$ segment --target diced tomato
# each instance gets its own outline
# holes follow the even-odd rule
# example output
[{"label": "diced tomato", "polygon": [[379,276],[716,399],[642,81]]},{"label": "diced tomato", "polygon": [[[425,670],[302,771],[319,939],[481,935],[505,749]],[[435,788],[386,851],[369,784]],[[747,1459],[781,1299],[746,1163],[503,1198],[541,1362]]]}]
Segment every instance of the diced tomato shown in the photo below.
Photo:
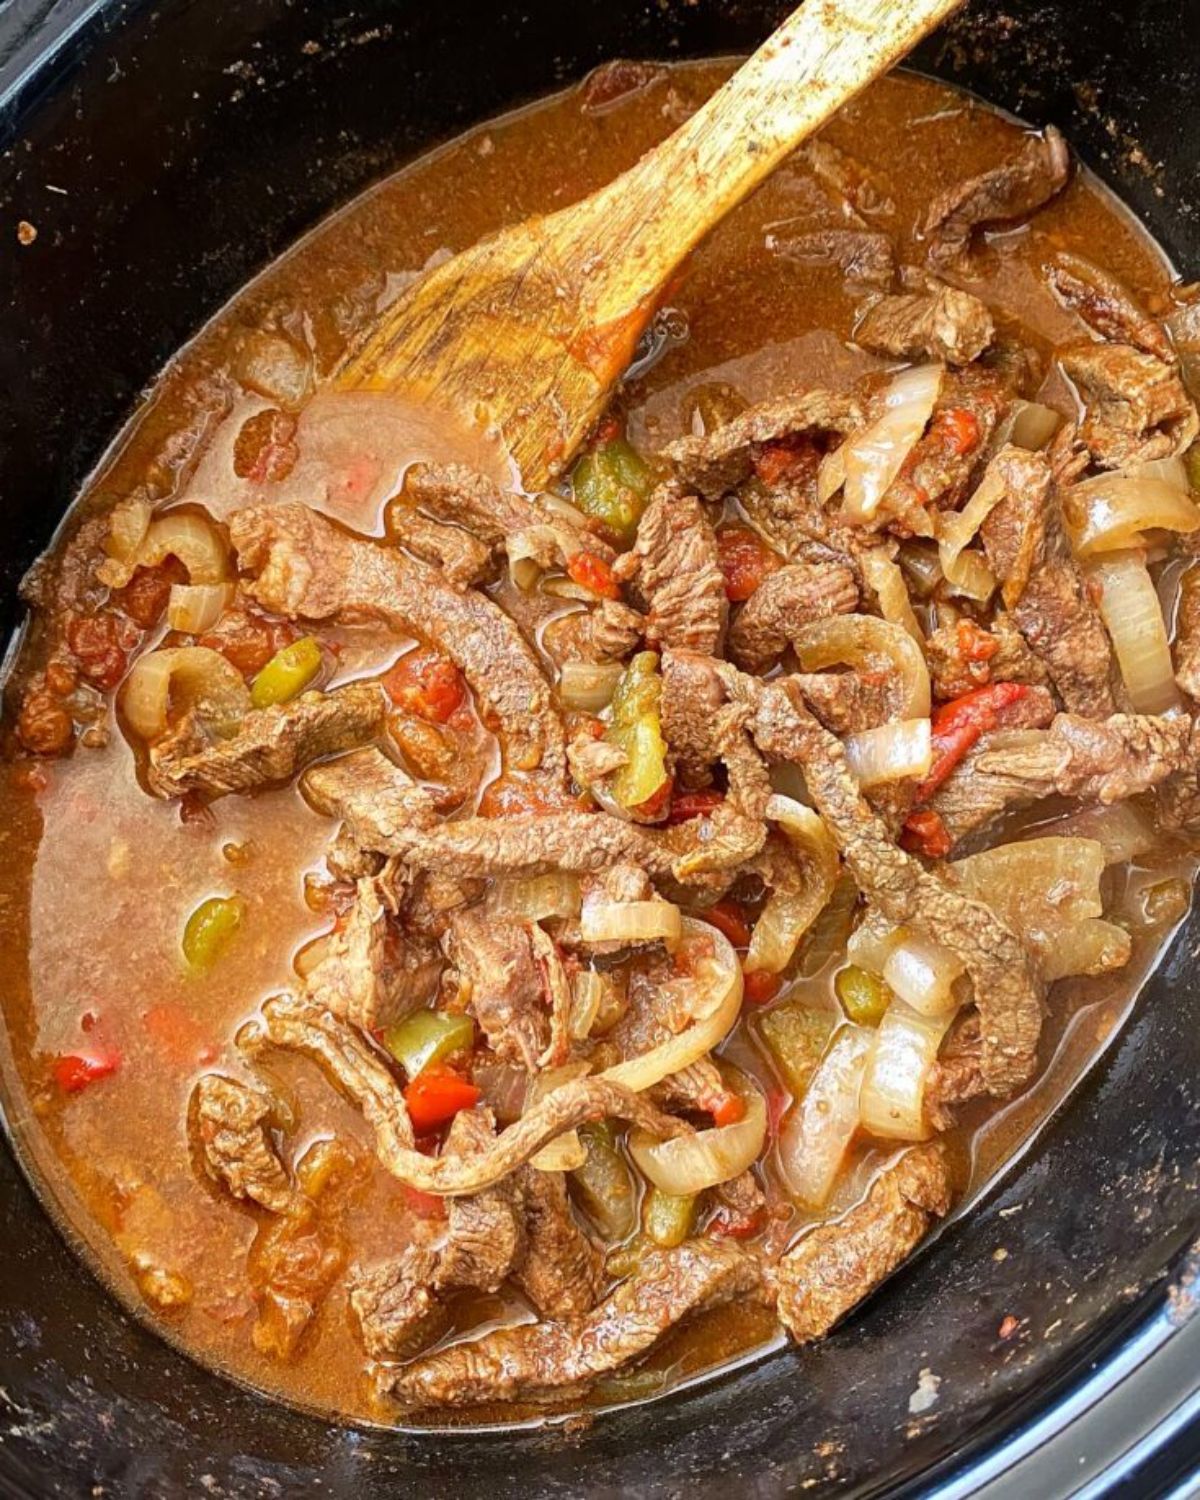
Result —
[{"label": "diced tomato", "polygon": [[990,660],[999,649],[1000,643],[996,637],[970,619],[964,618],[956,623],[956,641],[959,654],[968,663],[984,663]]},{"label": "diced tomato", "polygon": [[666,820],[670,827],[698,817],[709,816],[725,799],[724,793],[713,789],[703,789],[674,795]]},{"label": "diced tomato", "polygon": [[578,551],[567,562],[567,572],[575,582],[606,599],[615,600],[621,597],[620,583],[607,561],[591,552]]},{"label": "diced tomato", "polygon": [[750,528],[738,525],[728,525],[717,530],[718,562],[725,580],[725,592],[730,601],[737,602],[746,600],[755,592],[765,577],[782,566],[782,559]]},{"label": "diced tomato", "polygon": [[199,637],[198,644],[221,653],[240,672],[247,677],[255,675],[281,650],[300,637],[300,629],[290,622],[270,619],[250,612],[236,609],[225,612],[210,631]]},{"label": "diced tomato", "polygon": [[981,435],[981,426],[974,412],[967,408],[946,408],[936,413],[930,426],[930,435],[935,436],[956,455],[963,456],[971,452],[978,446]]},{"label": "diced tomato", "polygon": [[748,946],[751,934],[751,927],[743,910],[736,902],[727,899],[716,902],[697,912],[698,917],[712,925],[722,932],[734,947],[743,948]]},{"label": "diced tomato", "polygon": [[112,602],[141,628],[148,629],[156,623],[166,608],[172,585],[186,583],[188,576],[187,569],[175,557],[168,557],[159,565],[149,568],[138,568],[128,584],[122,589],[114,593]]},{"label": "diced tomato", "polygon": [[551,793],[546,786],[515,775],[504,774],[489,784],[481,797],[478,810],[481,817],[496,817],[517,816],[568,810],[583,810],[591,804],[583,798],[575,798],[566,793]]},{"label": "diced tomato", "polygon": [[472,1108],[482,1095],[480,1089],[446,1066],[434,1064],[423,1069],[405,1088],[404,1097],[415,1131],[422,1132],[432,1130],[446,1123],[461,1110]]},{"label": "diced tomato", "polygon": [[930,772],[917,790],[917,801],[927,801],[984,733],[995,728],[1003,711],[1026,696],[1030,690],[1026,684],[999,682],[969,692],[939,708],[932,720],[933,759]]},{"label": "diced tomato", "polygon": [[629,810],[641,819],[648,821],[657,821],[667,808],[671,801],[673,790],[673,780],[669,775],[652,795]]},{"label": "diced tomato", "polygon": [[109,689],[115,687],[125,673],[126,657],[117,617],[111,613],[77,616],[68,624],[67,641],[82,674],[98,687]]},{"label": "diced tomato", "polygon": [[466,695],[465,682],[457,667],[445,658],[428,653],[412,652],[399,660],[382,679],[385,691],[397,706],[430,722],[445,724],[464,702]]},{"label": "diced tomato", "polygon": [[763,1224],[764,1212],[761,1208],[749,1214],[740,1214],[726,1208],[721,1208],[706,1227],[706,1234],[719,1238],[748,1239],[758,1233]]},{"label": "diced tomato", "polygon": [[744,974],[743,982],[743,996],[746,1003],[754,1005],[764,1005],[776,997],[782,988],[783,982],[781,976],[760,970]]},{"label": "diced tomato", "polygon": [[54,1061],[52,1070],[56,1084],[65,1093],[75,1093],[115,1072],[121,1063],[121,1054],[113,1050],[104,1051],[94,1050],[86,1053],[71,1053],[58,1056]]},{"label": "diced tomato", "polygon": [[446,1217],[446,1204],[445,1199],[437,1195],[424,1192],[407,1184],[402,1184],[402,1193],[408,1207],[420,1218],[430,1220],[440,1219]]},{"label": "diced tomato", "polygon": [[735,1124],[744,1118],[746,1111],[745,1101],[735,1093],[729,1092],[710,1110],[715,1126],[722,1127]]},{"label": "diced tomato", "polygon": [[624,424],[621,418],[610,411],[600,418],[589,446],[596,447],[617,438],[623,437],[625,432]]},{"label": "diced tomato", "polygon": [[785,477],[802,482],[815,478],[820,462],[820,453],[809,435],[799,435],[794,438],[768,442],[759,447],[753,461],[756,475],[761,482],[769,487],[779,484]]},{"label": "diced tomato", "polygon": [[901,839],[904,848],[924,855],[929,858],[941,858],[948,854],[952,846],[952,841],[941,817],[935,810],[927,809],[912,812],[906,820]]}]

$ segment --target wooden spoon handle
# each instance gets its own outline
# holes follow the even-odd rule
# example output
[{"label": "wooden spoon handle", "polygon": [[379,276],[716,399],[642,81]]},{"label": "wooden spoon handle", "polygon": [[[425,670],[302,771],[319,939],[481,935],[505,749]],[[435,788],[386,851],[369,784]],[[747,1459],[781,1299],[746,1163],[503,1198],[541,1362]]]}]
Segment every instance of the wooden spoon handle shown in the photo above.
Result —
[{"label": "wooden spoon handle", "polygon": [[597,209],[590,224],[612,244],[624,242],[637,265],[626,264],[612,282],[613,301],[605,295],[603,273],[594,283],[596,321],[617,316],[661,285],[704,235],[763,180],[789,154],[865,86],[888,69],[961,4],[963,0],[807,0],[690,120],[628,172],[589,201]]}]

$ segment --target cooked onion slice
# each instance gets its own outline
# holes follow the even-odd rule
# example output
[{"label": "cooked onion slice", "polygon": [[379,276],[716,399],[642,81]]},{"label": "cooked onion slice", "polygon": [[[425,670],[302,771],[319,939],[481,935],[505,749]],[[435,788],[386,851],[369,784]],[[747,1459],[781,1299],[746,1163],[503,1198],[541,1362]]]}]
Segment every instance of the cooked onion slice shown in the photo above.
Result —
[{"label": "cooked onion slice", "polygon": [[173,630],[188,634],[199,634],[211,628],[230,605],[235,594],[235,585],[231,583],[212,584],[178,584],[171,587],[166,614],[168,626]]},{"label": "cooked onion slice", "polygon": [[812,1208],[823,1207],[830,1195],[850,1143],[859,1124],[861,1086],[876,1033],[868,1028],[847,1024],[839,1028],[809,1084],[803,1098],[786,1119],[779,1136],[779,1162],[785,1180],[800,1202]]},{"label": "cooked onion slice", "polygon": [[189,582],[193,584],[214,584],[226,581],[229,576],[229,562],[226,546],[211,522],[195,512],[176,510],[151,522],[137,556],[138,566],[156,567],[172,555],[188,570]]},{"label": "cooked onion slice", "polygon": [[1004,496],[1006,487],[1003,475],[993,466],[985,472],[982,480],[966,504],[960,511],[939,513],[937,524],[939,554],[943,570],[947,569],[948,560],[951,565],[978,532],[981,525]]},{"label": "cooked onion slice", "polygon": [[682,921],[679,907],[667,901],[650,899],[625,902],[588,902],[583,905],[580,926],[581,936],[584,943],[617,942],[628,943],[661,940],[672,946],[681,938]]},{"label": "cooked onion slice", "polygon": [[1083,558],[1136,546],[1145,532],[1157,529],[1189,534],[1200,527],[1200,510],[1189,497],[1185,479],[1182,487],[1161,477],[1161,470],[1147,474],[1143,471],[1105,474],[1067,488],[1063,508],[1067,529],[1077,555]]},{"label": "cooked onion slice", "polygon": [[582,1041],[587,1039],[598,1016],[605,989],[605,977],[593,969],[581,969],[575,975],[572,983],[573,999],[570,1024],[572,1040]]},{"label": "cooked onion slice", "polygon": [[184,647],[151,651],[136,661],[123,689],[122,708],[131,728],[144,740],[153,741],[165,734],[172,713],[194,710],[201,720],[218,733],[230,733],[251,707],[250,693],[240,674],[223,655],[204,647]]},{"label": "cooked onion slice", "polygon": [[923,542],[907,541],[901,545],[898,564],[911,581],[916,593],[923,599],[928,599],[943,579],[939,555],[936,549]]},{"label": "cooked onion slice", "polygon": [[895,674],[895,715],[905,719],[929,718],[931,695],[929,671],[921,648],[909,633],[899,625],[870,616],[851,614],[816,622],[797,633],[793,643],[801,667],[808,672],[840,664],[868,671],[889,670]]},{"label": "cooked onion slice", "polygon": [[689,1196],[731,1180],[749,1168],[760,1155],[766,1136],[767,1117],[765,1102],[760,1092],[752,1087],[744,1095],[746,1111],[742,1119],[734,1124],[699,1131],[664,1141],[657,1141],[645,1132],[635,1128],[629,1136],[630,1153],[641,1172],[660,1190],[675,1196]]},{"label": "cooked onion slice", "polygon": [[883,549],[875,549],[863,553],[858,560],[865,581],[877,596],[882,617],[887,621],[902,628],[918,642],[923,642],[924,634],[913,610],[901,568]]},{"label": "cooked onion slice", "polygon": [[786,834],[800,868],[800,882],[795,885],[781,883],[773,889],[755,925],[743,967],[744,972],[780,973],[790,962],[802,937],[806,934],[828,902],[838,878],[839,866],[836,846],[816,811],[778,793],[769,798],[765,809],[767,820],[778,822]]},{"label": "cooked onion slice", "polygon": [[863,1078],[860,1100],[860,1123],[870,1134],[890,1139],[923,1140],[931,1133],[924,1113],[924,1095],[929,1073],[954,1013],[948,1012],[940,1016],[922,1015],[899,999],[893,1001],[879,1024]]},{"label": "cooked onion slice", "polygon": [[694,995],[691,1025],[645,1053],[605,1070],[599,1077],[639,1092],[686,1068],[713,1049],[730,1032],[740,1013],[743,989],[742,970],[733,947],[717,929],[692,917],[682,916],[683,954],[688,961]]},{"label": "cooked onion slice", "polygon": [[847,956],[852,963],[883,978],[893,993],[921,1014],[936,1016],[956,1010],[961,1001],[954,987],[964,972],[964,965],[948,948],[932,939],[902,927],[889,929],[878,921],[869,919],[859,924],[847,943]]},{"label": "cooked onion slice", "polygon": [[488,898],[488,909],[494,917],[521,921],[536,922],[547,918],[572,917],[579,913],[581,901],[580,883],[576,875],[559,871],[542,875],[505,877],[495,880]]},{"label": "cooked onion slice", "polygon": [[981,554],[971,547],[962,551],[949,567],[943,567],[944,578],[949,592],[979,603],[987,603],[997,587],[997,579]]},{"label": "cooked onion slice", "polygon": [[569,709],[592,713],[597,713],[609,704],[624,669],[621,663],[589,663],[577,661],[567,661],[560,667],[559,692],[563,705]]},{"label": "cooked onion slice", "polygon": [[530,592],[535,586],[544,568],[551,566],[559,559],[555,531],[548,525],[534,525],[507,537],[505,548],[513,581],[522,592]]},{"label": "cooked onion slice", "polygon": [[1158,840],[1150,821],[1137,807],[1126,800],[1106,806],[1090,808],[1071,814],[1040,830],[1040,834],[1094,840],[1103,847],[1105,865],[1128,862],[1153,849]]},{"label": "cooked onion slice", "polygon": [[998,449],[1007,443],[1031,451],[1043,449],[1054,435],[1062,421],[1061,414],[1053,408],[1037,402],[1016,400],[1008,415],[997,428],[992,441],[993,448]]},{"label": "cooked onion slice", "polygon": [[1132,951],[1132,938],[1124,928],[1099,918],[1089,918],[1063,929],[1048,947],[1042,958],[1043,973],[1048,982],[1074,975],[1097,975],[1122,967],[1128,962]]},{"label": "cooked onion slice", "polygon": [[1104,554],[1089,568],[1088,578],[1100,588],[1099,611],[1110,635],[1124,683],[1135,711],[1145,714],[1160,714],[1181,706],[1161,602],[1144,560],[1139,552]]},{"label": "cooked onion slice", "polygon": [[150,525],[153,508],[148,500],[138,497],[130,497],[115,505],[109,520],[109,532],[104,544],[107,557],[97,570],[98,580],[110,587],[119,588],[128,583],[138,562],[138,554]]},{"label": "cooked onion slice", "polygon": [[924,432],[941,388],[943,370],[939,364],[906,369],[895,376],[884,395],[882,414],[860,433],[847,440],[825,460],[818,482],[823,502],[843,486],[843,512],[851,521],[870,522],[910,452]]},{"label": "cooked onion slice", "polygon": [[932,764],[931,722],[927,717],[896,721],[849,736],[844,743],[845,754],[851,770],[863,789],[912,777],[924,777]]},{"label": "cooked onion slice", "polygon": [[[541,1171],[571,1171],[583,1165],[587,1155],[586,1150],[576,1130],[572,1129],[549,1143],[530,1159],[530,1165]],[[588,1074],[590,1063],[581,1060],[539,1072],[531,1079],[526,1096],[523,1113],[528,1113],[558,1087]]]}]

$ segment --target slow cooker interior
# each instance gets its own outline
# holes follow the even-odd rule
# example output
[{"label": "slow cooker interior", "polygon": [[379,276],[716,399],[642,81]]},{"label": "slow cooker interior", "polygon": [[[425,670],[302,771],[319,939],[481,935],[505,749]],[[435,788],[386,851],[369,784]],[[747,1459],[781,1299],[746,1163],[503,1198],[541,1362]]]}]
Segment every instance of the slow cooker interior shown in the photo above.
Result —
[{"label": "slow cooker interior", "polygon": [[[8,1399],[0,1474],[38,1494],[51,1476],[70,1494],[99,1481],[139,1495],[193,1493],[207,1474],[217,1494],[306,1491],[319,1471],[328,1492],[370,1495],[428,1488],[506,1494],[720,1491],[739,1483],[771,1496],[812,1478],[855,1494],[906,1482],[1021,1419],[1161,1299],[1161,1282],[1198,1227],[1200,999],[1189,961],[1200,927],[1193,917],[1120,1040],[1077,1098],[986,1204],[947,1233],[827,1346],[781,1355],[652,1407],[608,1414],[585,1433],[530,1431],[433,1439],[341,1430],[261,1401],[189,1363],[111,1301],[79,1268],[5,1153],[0,1164],[10,1223],[0,1264],[0,1383]],[[384,0],[322,5],[313,0],[169,0],[158,5],[51,6],[50,28],[75,18],[79,29],[14,91],[3,117],[6,301],[0,313],[0,363],[6,394],[0,429],[0,484],[7,535],[0,592],[9,625],[16,622],[15,584],[141,389],[167,358],[243,281],[337,203],[461,126],[563,84],[613,54],[669,58],[748,49],[787,8],[773,3],[558,6],[547,0],[442,9]],[[1002,14],[976,4],[918,62],[1039,124],[1051,119],[1141,216],[1187,274],[1197,232],[1191,182],[1200,128],[1185,108],[1179,6],[1102,9],[1022,2]],[[914,1419],[907,1401],[926,1367],[942,1379],[936,1407]],[[19,249],[11,229],[19,218],[38,224],[37,254]],[[1005,1346],[996,1332],[1006,1315],[1027,1320],[1028,1336]],[[9,72],[46,44],[35,31]]]}]

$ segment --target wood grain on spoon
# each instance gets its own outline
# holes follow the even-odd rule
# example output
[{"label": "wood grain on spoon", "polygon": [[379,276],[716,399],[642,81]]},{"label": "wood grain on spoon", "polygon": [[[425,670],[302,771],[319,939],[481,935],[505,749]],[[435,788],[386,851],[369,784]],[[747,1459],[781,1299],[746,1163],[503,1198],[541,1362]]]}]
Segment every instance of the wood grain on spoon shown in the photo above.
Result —
[{"label": "wood grain on spoon", "polygon": [[563,211],[525,221],[485,240],[430,273],[388,308],[378,325],[344,360],[334,379],[342,389],[389,390],[441,405],[499,434],[529,490],[539,488],[561,472],[598,417],[675,271],[706,234],[802,142],[960,5],[963,0],[808,0],[680,129],[607,187]]}]

